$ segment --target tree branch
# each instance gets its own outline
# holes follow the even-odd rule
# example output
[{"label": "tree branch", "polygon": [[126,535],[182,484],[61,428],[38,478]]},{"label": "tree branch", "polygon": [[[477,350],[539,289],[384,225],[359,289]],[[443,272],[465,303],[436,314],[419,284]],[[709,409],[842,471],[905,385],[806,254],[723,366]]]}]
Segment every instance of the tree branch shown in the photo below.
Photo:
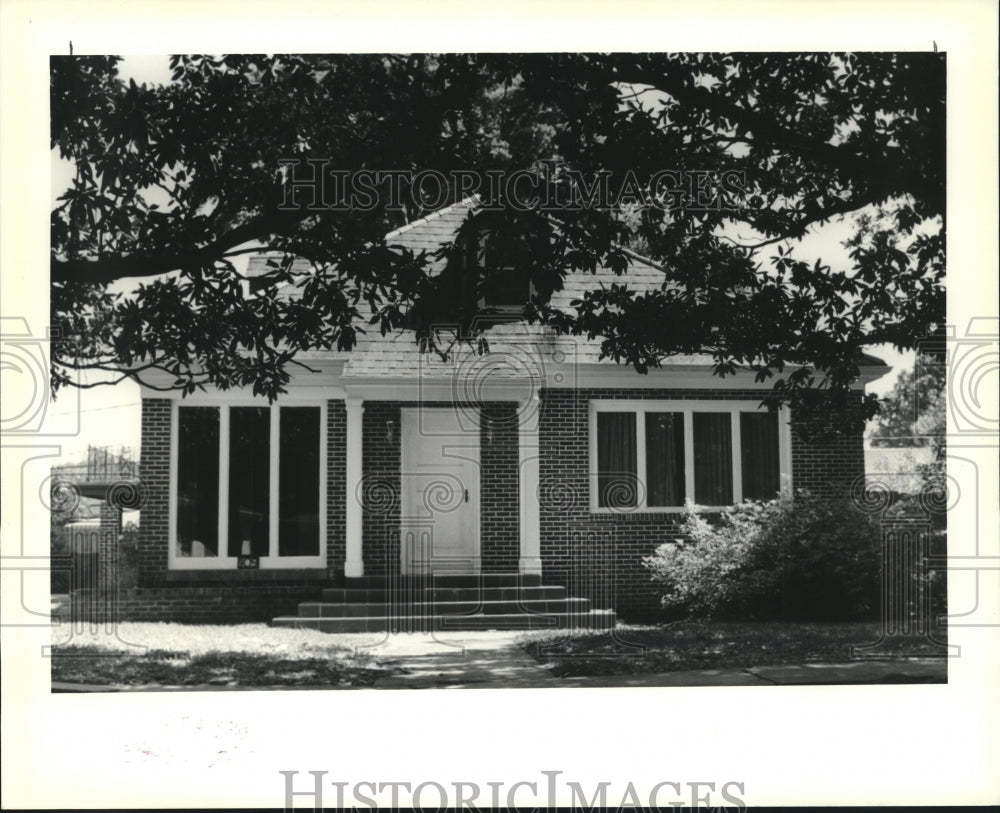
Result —
[{"label": "tree branch", "polygon": [[79,259],[62,260],[52,257],[50,264],[50,282],[84,282],[98,284],[107,284],[123,278],[156,276],[183,268],[205,266],[225,256],[233,256],[226,253],[243,244],[286,229],[290,222],[297,222],[301,215],[297,212],[277,212],[256,218],[229,231],[208,246],[194,247],[164,255],[133,255],[122,257],[112,256],[95,260]]}]

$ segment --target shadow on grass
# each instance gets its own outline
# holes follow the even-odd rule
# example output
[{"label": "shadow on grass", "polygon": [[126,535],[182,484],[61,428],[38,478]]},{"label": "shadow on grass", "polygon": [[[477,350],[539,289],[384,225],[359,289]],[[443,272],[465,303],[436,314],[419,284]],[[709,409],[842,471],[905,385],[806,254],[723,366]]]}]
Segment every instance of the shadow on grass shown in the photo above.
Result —
[{"label": "shadow on grass", "polygon": [[201,685],[243,687],[327,687],[370,686],[378,678],[390,673],[365,653],[306,658],[287,658],[275,655],[235,652],[213,652],[192,656],[185,652],[152,650],[140,655],[111,651],[91,646],[77,647],[67,646],[52,649],[51,679],[56,682],[80,683],[114,686],[192,686]]},{"label": "shadow on grass", "polygon": [[[881,636],[879,623],[707,622],[682,621],[652,626],[619,626],[614,632],[564,631],[528,632],[518,638],[519,644],[557,677],[601,676],[816,663],[847,663],[852,661],[852,647],[876,641]],[[935,633],[939,643],[918,635],[886,639],[882,652],[887,657],[941,657],[946,632]]]}]

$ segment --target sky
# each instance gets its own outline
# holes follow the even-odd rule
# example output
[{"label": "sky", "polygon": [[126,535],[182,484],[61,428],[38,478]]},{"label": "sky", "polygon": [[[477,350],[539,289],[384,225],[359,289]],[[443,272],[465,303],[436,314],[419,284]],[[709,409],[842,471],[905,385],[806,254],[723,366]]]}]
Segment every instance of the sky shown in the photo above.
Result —
[{"label": "sky", "polygon": [[[88,445],[140,448],[140,390],[134,382],[125,381],[113,386],[101,386],[90,389],[61,391],[49,408],[48,415],[56,427],[67,432],[78,431],[63,442],[63,459],[85,458]],[[797,253],[802,256],[815,255],[834,265],[848,261],[846,251],[841,244],[849,230],[849,223],[831,223],[821,229],[815,229],[803,240]],[[122,76],[143,83],[159,84],[170,81],[169,56],[126,56],[120,66]],[[867,386],[867,390],[881,396],[887,394],[901,371],[912,368],[914,357],[912,352],[901,354],[888,345],[870,347],[870,351],[893,368],[889,374]],[[72,166],[53,155],[51,184],[53,201],[68,185],[72,176]]]}]

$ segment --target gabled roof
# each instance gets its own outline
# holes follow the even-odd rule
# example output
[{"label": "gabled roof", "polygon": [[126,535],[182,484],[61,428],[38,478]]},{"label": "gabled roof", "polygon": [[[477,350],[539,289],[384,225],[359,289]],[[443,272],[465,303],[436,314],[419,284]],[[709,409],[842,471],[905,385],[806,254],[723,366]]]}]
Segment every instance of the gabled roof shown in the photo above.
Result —
[{"label": "gabled roof", "polygon": [[[356,347],[349,352],[315,350],[301,353],[303,359],[344,359],[346,363],[343,375],[350,378],[417,377],[452,377],[458,365],[475,365],[473,348],[457,344],[448,360],[420,350],[413,332],[405,331],[383,336],[378,327],[366,323],[371,314],[366,302],[358,303],[360,315]],[[513,361],[529,344],[544,356],[564,353],[569,346],[577,364],[616,364],[600,357],[601,340],[567,336],[557,337],[545,326],[522,323],[505,323],[486,328],[483,335],[494,358],[505,356],[512,360],[512,365],[491,364],[490,375],[515,378],[524,374]],[[660,290],[666,281],[666,273],[651,261],[629,251],[631,263],[627,272],[621,276],[601,266],[594,273],[573,270],[565,276],[562,290],[553,293],[549,303],[556,308],[569,311],[571,302],[588,292],[618,283],[640,293]],[[430,254],[455,241],[461,227],[476,208],[476,198],[469,198],[386,234],[386,244],[418,253],[424,251]],[[670,357],[669,365],[704,367],[712,365],[715,359],[709,354],[689,354]],[[252,277],[267,273],[270,254],[250,257],[246,275]],[[288,284],[278,290],[279,299],[296,296],[297,284]],[[312,267],[307,260],[295,260],[292,267],[293,272],[308,273]],[[863,362],[866,366],[887,367],[880,359],[866,355]],[[429,267],[433,271],[442,271],[444,259],[433,259]]]}]

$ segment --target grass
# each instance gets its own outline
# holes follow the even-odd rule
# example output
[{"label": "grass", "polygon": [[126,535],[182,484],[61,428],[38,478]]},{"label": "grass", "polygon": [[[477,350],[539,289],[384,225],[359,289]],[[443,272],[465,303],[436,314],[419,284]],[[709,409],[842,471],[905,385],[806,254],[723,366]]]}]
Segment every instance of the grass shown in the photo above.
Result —
[{"label": "grass", "polygon": [[135,687],[214,685],[232,687],[328,687],[367,686],[388,673],[367,650],[368,640],[361,636],[341,636],[337,643],[331,642],[330,637],[312,630],[274,629],[263,624],[221,625],[188,625],[164,623],[122,623],[111,633],[95,630],[84,633],[63,629],[61,640],[53,639],[51,674],[53,681]]},{"label": "grass", "polygon": [[[621,625],[614,631],[550,631],[526,633],[519,638],[520,645],[555,675],[560,677],[620,675],[807,663],[813,662],[846,663],[852,660],[851,647],[874,642],[880,638],[879,623],[786,623],[706,622],[684,621],[652,626]],[[925,639],[915,637],[888,639],[879,654],[902,657],[914,656],[929,657],[941,655],[943,650]]]}]

